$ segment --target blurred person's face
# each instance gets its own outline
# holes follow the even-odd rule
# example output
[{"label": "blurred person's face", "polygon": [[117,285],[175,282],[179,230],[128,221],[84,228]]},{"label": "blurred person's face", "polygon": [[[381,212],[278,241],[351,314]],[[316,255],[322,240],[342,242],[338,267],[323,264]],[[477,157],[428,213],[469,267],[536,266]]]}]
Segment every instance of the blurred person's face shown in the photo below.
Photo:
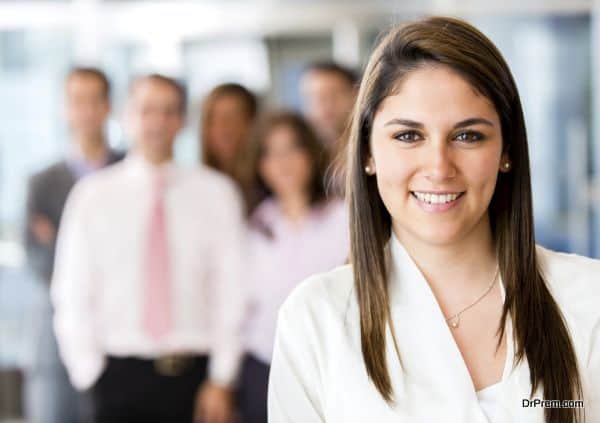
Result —
[{"label": "blurred person's face", "polygon": [[179,94],[176,89],[164,82],[153,80],[141,80],[134,87],[132,91],[128,111],[128,129],[133,140],[135,149],[145,158],[152,163],[159,164],[170,159],[172,156],[175,139],[183,124],[183,119]]},{"label": "blurred person's face", "polygon": [[342,134],[353,106],[355,98],[355,90],[351,83],[339,74],[332,72],[313,70],[304,75],[301,81],[301,93],[303,101],[303,107],[305,115],[312,125],[323,142],[327,143],[330,148]]},{"label": "blurred person's face", "polygon": [[379,107],[374,117],[371,139],[371,157],[368,164],[374,168],[379,193],[391,217],[394,231],[401,240],[421,242],[434,245],[445,245],[458,242],[472,235],[481,235],[483,231],[489,231],[488,207],[495,189],[498,171],[507,158],[503,158],[500,119],[491,101],[479,93],[465,80],[449,68],[437,66],[412,71],[402,80],[396,93],[386,98]]},{"label": "blurred person's face", "polygon": [[81,74],[74,74],[66,81],[66,98],[65,111],[66,119],[73,136],[77,139],[89,139],[102,137],[103,132],[103,127],[107,119],[110,112],[109,100],[103,84],[96,76]]},{"label": "blurred person's face", "polygon": [[239,98],[233,95],[223,95],[216,99],[213,105],[207,125],[207,137],[208,147],[221,165],[227,169],[231,169],[236,158],[247,139],[251,128],[251,122],[244,104]]},{"label": "blurred person's face", "polygon": [[301,146],[294,130],[285,125],[280,125],[273,128],[268,134],[263,143],[263,151],[259,166],[260,175],[267,186],[279,198],[305,194],[307,192],[311,176],[311,159],[305,149]]}]

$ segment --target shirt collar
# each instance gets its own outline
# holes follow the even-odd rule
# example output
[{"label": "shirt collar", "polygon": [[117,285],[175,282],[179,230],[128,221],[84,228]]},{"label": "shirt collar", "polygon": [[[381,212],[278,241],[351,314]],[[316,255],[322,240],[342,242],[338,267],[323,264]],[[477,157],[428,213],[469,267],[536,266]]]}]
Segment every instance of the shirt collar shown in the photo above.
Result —
[{"label": "shirt collar", "polygon": [[172,160],[170,160],[159,165],[155,165],[151,163],[138,153],[130,152],[126,157],[124,162],[130,173],[136,177],[149,180],[161,173],[167,183],[172,181],[175,175],[176,166]]},{"label": "shirt collar", "polygon": [[429,286],[422,273],[408,252],[393,232],[387,245],[388,255],[389,283],[390,301],[392,305],[408,305],[427,306],[427,309],[440,309]]},{"label": "shirt collar", "polygon": [[103,156],[99,160],[93,161],[87,160],[80,148],[77,144],[72,144],[66,159],[67,164],[77,179],[78,179],[107,165],[110,158],[110,152],[108,148],[106,148]]},{"label": "shirt collar", "polygon": [[310,227],[313,223],[317,221],[325,215],[327,209],[332,204],[328,202],[315,205],[310,205],[306,214],[300,219],[296,221],[291,221],[284,214],[280,204],[274,197],[268,197],[258,206],[252,215],[251,221],[256,223],[261,227],[268,227],[274,235],[281,234],[291,233],[295,236],[300,232]]}]

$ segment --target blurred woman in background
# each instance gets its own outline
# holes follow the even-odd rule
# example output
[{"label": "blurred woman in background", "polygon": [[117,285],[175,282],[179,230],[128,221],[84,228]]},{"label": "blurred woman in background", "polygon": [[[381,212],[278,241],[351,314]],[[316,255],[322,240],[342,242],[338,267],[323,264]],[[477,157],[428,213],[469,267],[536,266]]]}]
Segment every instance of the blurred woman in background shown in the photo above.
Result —
[{"label": "blurred woman in background", "polygon": [[240,153],[249,139],[253,124],[257,113],[258,103],[256,96],[246,88],[238,84],[232,83],[225,83],[217,86],[209,93],[204,102],[202,108],[201,136],[202,142],[202,159],[205,164],[230,176],[236,181],[240,182],[241,157]]},{"label": "blurred woman in background", "polygon": [[260,126],[248,149],[248,174],[250,199],[249,238],[249,275],[250,304],[249,317],[246,328],[247,354],[242,368],[240,405],[244,423],[267,422],[267,386],[278,308],[297,283],[309,275],[325,271],[344,263],[347,257],[349,243],[347,214],[342,201],[338,199],[327,200],[325,195],[324,174],[328,158],[310,127],[300,116],[293,113],[283,112],[267,116]]}]

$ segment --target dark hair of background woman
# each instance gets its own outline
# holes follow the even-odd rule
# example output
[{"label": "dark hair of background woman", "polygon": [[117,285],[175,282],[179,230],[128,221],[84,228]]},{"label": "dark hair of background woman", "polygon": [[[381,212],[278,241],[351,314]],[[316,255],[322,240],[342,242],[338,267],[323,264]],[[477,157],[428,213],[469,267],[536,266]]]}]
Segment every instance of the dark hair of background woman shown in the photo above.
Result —
[{"label": "dark hair of background woman", "polygon": [[[500,118],[504,150],[512,161],[512,171],[500,174],[489,208],[490,221],[500,271],[506,294],[499,332],[501,336],[497,346],[505,335],[506,317],[510,315],[514,328],[516,364],[526,357],[529,366],[533,393],[539,386],[543,386],[545,398],[566,400],[582,398],[582,388],[574,348],[563,317],[542,276],[536,256],[527,137],[521,103],[513,77],[501,54],[488,38],[472,26],[460,20],[450,18],[432,17],[396,28],[382,38],[369,60],[362,80],[349,131],[346,188],[350,209],[351,257],[360,312],[362,354],[368,375],[386,401],[392,401],[392,390],[385,355],[385,336],[387,324],[393,331],[387,286],[388,277],[384,249],[391,233],[391,218],[378,193],[375,176],[368,176],[364,170],[369,154],[370,133],[374,117],[380,103],[397,89],[399,81],[413,70],[428,66],[446,66],[461,75],[479,92],[492,101]],[[576,409],[545,408],[546,423],[574,423],[581,417]]]}]

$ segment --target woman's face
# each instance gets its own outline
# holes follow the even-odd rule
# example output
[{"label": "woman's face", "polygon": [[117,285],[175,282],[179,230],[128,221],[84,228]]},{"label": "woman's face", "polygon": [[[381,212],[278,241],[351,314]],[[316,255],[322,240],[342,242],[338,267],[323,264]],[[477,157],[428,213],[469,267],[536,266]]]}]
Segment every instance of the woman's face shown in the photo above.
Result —
[{"label": "woman's face", "polygon": [[278,125],[269,131],[263,142],[263,150],[259,165],[259,172],[267,187],[279,198],[303,194],[307,191],[311,176],[311,161],[309,156],[298,140],[296,132],[287,125]]},{"label": "woman's face", "polygon": [[428,66],[411,72],[405,76],[395,93],[384,100],[375,114],[371,135],[371,156],[367,164],[374,168],[379,193],[391,217],[394,232],[402,240],[412,240],[438,245],[444,245],[459,242],[468,236],[482,234],[489,230],[488,206],[494,191],[500,166],[508,159],[502,155],[502,137],[499,117],[492,103],[472,87],[467,81],[446,66]]},{"label": "woman's face", "polygon": [[207,127],[207,138],[210,149],[222,165],[230,166],[243,146],[249,134],[251,123],[243,102],[237,97],[233,95],[223,95],[215,100],[211,112]]}]

